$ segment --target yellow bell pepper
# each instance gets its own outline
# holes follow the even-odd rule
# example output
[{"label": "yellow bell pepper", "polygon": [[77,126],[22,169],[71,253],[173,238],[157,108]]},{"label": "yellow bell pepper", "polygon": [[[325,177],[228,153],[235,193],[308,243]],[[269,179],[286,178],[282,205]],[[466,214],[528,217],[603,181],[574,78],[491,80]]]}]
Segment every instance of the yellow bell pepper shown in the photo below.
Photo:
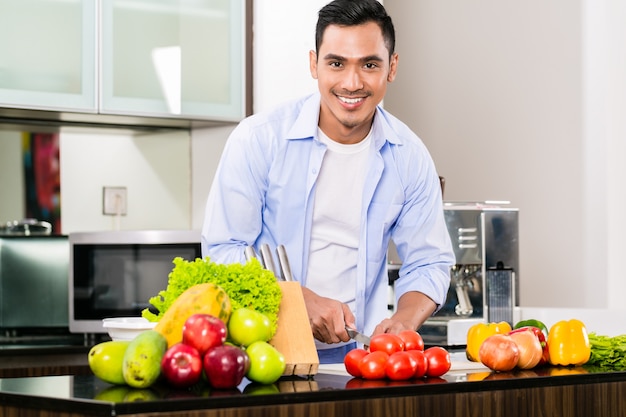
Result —
[{"label": "yellow bell pepper", "polygon": [[577,366],[585,364],[589,360],[591,352],[590,344],[587,332],[584,323],[577,319],[573,319],[568,321],[564,320],[555,323],[550,329],[548,335],[549,360],[551,364],[564,366],[573,365]]},{"label": "yellow bell pepper", "polygon": [[510,323],[504,322],[492,323],[478,323],[470,327],[467,334],[466,353],[467,359],[474,362],[479,362],[479,352],[481,344],[490,336],[497,334],[507,334],[512,330]]}]

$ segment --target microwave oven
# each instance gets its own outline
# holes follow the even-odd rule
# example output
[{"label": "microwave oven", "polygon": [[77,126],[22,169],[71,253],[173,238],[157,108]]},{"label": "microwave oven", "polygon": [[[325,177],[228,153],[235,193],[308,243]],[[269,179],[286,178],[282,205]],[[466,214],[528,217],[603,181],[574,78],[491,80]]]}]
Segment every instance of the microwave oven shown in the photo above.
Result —
[{"label": "microwave oven", "polygon": [[149,299],[166,289],[174,258],[179,257],[191,261],[201,257],[200,232],[185,230],[143,230],[141,231],[122,231],[78,232],[69,234],[70,265],[68,278],[69,320],[69,329],[71,333],[93,334],[106,332],[102,325],[102,319],[113,317],[139,317],[142,310],[150,307]]}]

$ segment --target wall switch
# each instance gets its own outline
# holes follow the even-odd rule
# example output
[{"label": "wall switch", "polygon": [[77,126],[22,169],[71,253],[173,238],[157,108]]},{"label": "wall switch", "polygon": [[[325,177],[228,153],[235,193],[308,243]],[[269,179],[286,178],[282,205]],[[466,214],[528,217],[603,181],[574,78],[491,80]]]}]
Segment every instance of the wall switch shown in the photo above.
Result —
[{"label": "wall switch", "polygon": [[127,215],[127,187],[108,187],[104,186],[103,189],[103,215]]}]

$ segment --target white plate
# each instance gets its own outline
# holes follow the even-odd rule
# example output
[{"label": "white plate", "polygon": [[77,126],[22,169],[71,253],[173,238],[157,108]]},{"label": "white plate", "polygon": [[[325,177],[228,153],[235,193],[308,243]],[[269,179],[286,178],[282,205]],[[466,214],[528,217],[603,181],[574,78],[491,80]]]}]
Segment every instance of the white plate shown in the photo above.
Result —
[{"label": "white plate", "polygon": [[112,339],[113,340],[132,340],[140,333],[146,330],[150,330],[154,328],[157,322],[151,322],[142,317],[121,317],[119,318],[107,318],[103,319],[103,328],[105,328]]}]

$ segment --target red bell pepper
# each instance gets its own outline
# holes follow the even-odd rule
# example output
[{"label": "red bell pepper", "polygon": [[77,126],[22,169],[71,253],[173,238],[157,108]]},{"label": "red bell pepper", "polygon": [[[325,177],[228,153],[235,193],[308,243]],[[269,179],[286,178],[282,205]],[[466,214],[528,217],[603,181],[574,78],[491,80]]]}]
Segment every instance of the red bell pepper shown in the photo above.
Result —
[{"label": "red bell pepper", "polygon": [[538,339],[542,348],[542,357],[537,366],[541,366],[547,364],[549,361],[549,350],[548,345],[545,334],[540,328],[533,326],[524,326],[512,330],[509,334],[525,331],[529,328]]}]

